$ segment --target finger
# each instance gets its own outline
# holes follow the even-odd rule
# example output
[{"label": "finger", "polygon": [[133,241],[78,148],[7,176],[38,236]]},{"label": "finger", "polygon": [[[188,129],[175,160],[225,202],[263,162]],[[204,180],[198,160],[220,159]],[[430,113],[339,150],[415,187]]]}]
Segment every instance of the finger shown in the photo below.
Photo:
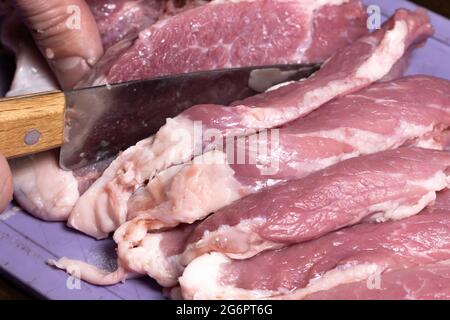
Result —
[{"label": "finger", "polygon": [[32,33],[35,41],[43,54],[47,59],[55,74],[63,88],[69,88],[74,86],[92,67],[103,54],[103,49],[99,32],[93,16],[89,8],[84,0],[13,0],[14,4]]},{"label": "finger", "polygon": [[8,164],[6,160],[3,156],[0,155],[0,213],[3,211],[12,199],[13,190],[12,177],[10,169]]}]

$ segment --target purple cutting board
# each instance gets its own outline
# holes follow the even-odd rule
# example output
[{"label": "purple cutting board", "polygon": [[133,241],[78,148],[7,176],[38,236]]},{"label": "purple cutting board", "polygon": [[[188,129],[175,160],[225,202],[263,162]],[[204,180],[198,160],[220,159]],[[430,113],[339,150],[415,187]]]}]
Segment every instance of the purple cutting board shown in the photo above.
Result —
[{"label": "purple cutting board", "polygon": [[[27,289],[42,297],[50,299],[162,299],[161,291],[154,281],[148,278],[129,280],[122,284],[106,287],[97,287],[83,282],[78,289],[69,289],[67,276],[64,272],[53,269],[46,264],[47,259],[65,256],[85,261],[107,269],[115,269],[114,244],[111,240],[97,241],[69,229],[62,223],[50,223],[41,221],[30,216],[17,207],[11,205],[4,213],[0,214],[0,272],[10,277]],[[450,21],[430,12],[431,19],[436,31],[434,37],[427,42],[426,46],[415,51],[407,74],[428,74],[450,79]],[[399,7],[414,8],[415,6],[407,1],[377,0],[364,1],[367,5],[374,4],[380,5],[384,17],[389,16]]]}]

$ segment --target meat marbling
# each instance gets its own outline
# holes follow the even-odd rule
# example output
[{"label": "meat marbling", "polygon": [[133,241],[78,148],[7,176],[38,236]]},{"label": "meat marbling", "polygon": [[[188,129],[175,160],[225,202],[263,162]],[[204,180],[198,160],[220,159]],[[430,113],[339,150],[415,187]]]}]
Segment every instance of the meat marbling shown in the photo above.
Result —
[{"label": "meat marbling", "polygon": [[131,42],[138,37],[139,32],[149,27],[158,21],[203,4],[207,2],[200,0],[188,0],[184,1],[172,0],[86,0],[91,9],[101,35],[104,48],[107,49],[119,42],[125,39]]},{"label": "meat marbling", "polygon": [[[132,193],[158,172],[174,165],[189,161],[194,156],[212,149],[215,145],[206,139],[196,139],[197,124],[201,122],[201,128],[205,133],[212,130],[216,133],[215,138],[249,135],[257,131],[282,125],[308,113],[335,97],[355,91],[369,85],[385,76],[411,45],[424,39],[431,34],[432,29],[427,16],[423,11],[413,12],[401,9],[381,29],[370,35],[363,37],[335,55],[315,74],[306,80],[292,83],[266,93],[261,94],[239,102],[232,107],[212,105],[199,105],[189,109],[173,119],[169,119],[156,135],[142,141],[122,153],[78,201],[69,219],[69,225],[74,226],[80,231],[97,238],[105,237],[127,220],[127,203]],[[96,225],[95,220],[103,222],[101,226]]]},{"label": "meat marbling", "polygon": [[[350,43],[366,32],[366,14],[360,1],[352,0],[259,0],[245,1],[217,0],[204,5],[194,6],[163,19],[140,33],[138,38],[130,42],[119,55],[115,53],[107,53],[104,60],[96,64],[96,71],[83,81],[83,85],[119,82],[169,74],[240,66],[291,63],[315,63],[322,62],[340,48]],[[116,57],[111,64],[111,55]]]}]

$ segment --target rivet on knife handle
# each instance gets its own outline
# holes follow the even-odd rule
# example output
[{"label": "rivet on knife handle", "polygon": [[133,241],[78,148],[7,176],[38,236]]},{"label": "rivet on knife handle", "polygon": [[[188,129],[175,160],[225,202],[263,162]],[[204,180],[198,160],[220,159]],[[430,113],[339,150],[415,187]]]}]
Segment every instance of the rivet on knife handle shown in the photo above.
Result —
[{"label": "rivet on knife handle", "polygon": [[51,149],[61,146],[63,142],[64,120],[65,97],[62,92],[56,91],[45,93],[0,99],[0,153],[6,157],[11,158]]}]

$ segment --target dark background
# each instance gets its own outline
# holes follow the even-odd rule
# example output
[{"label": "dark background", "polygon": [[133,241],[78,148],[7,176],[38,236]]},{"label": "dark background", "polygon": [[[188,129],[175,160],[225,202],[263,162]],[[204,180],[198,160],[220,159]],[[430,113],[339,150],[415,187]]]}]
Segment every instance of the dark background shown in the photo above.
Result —
[{"label": "dark background", "polygon": [[410,0],[410,1],[420,5],[438,13],[449,18],[450,18],[450,2],[447,0]]},{"label": "dark background", "polygon": [[[27,299],[31,298],[31,297],[18,288],[9,280],[0,277],[0,300],[9,299]],[[450,0],[413,0],[411,1],[429,9],[449,18],[450,18]]]}]

